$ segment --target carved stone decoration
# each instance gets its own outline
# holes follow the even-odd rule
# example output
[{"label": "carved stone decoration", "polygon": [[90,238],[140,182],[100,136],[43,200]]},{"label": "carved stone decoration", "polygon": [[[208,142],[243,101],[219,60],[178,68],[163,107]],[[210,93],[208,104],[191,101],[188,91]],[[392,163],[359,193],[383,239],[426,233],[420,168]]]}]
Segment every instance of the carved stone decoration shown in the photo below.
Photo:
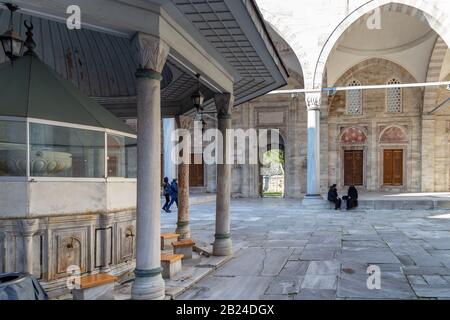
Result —
[{"label": "carved stone decoration", "polygon": [[0,273],[2,273],[6,272],[5,267],[5,263],[4,263],[6,259],[5,258],[5,237],[4,233],[0,232]]},{"label": "carved stone decoration", "polygon": [[367,141],[367,137],[365,133],[361,129],[353,127],[345,129],[345,130],[341,137],[341,141],[339,141],[343,144],[363,144]]},{"label": "carved stone decoration", "polygon": [[217,111],[217,115],[218,119],[222,119],[231,118],[231,115],[232,109],[234,105],[234,97],[232,94],[228,93],[224,93],[222,94],[216,94],[214,97],[216,107]]},{"label": "carved stone decoration", "polygon": [[311,93],[306,93],[305,97],[307,108],[308,111],[313,110],[320,110],[321,102],[321,92],[309,92]]},{"label": "carved stone decoration", "polygon": [[120,228],[120,235],[119,244],[120,242],[119,262],[125,262],[129,261],[133,259],[135,254],[135,239],[136,235],[135,228],[133,225],[128,225],[128,226]]},{"label": "carved stone decoration", "polygon": [[170,50],[169,46],[163,41],[159,38],[154,36],[142,33],[137,33],[133,40],[136,52],[136,57],[140,68],[147,69],[154,71],[158,73],[162,73],[163,68],[165,64],[168,54]]},{"label": "carved stone decoration", "polygon": [[404,143],[408,142],[408,138],[405,132],[402,128],[396,126],[392,126],[382,131],[382,132],[380,136],[380,142],[383,143]]},{"label": "carved stone decoration", "polygon": [[57,239],[57,271],[56,269],[58,275],[66,275],[67,269],[70,266],[79,266],[81,270],[83,270],[82,255],[82,245],[81,240],[73,236],[64,237],[58,236]]},{"label": "carved stone decoration", "polygon": [[99,228],[95,229],[95,268],[102,267],[104,268],[113,263],[112,258],[112,227],[105,228]]},{"label": "carved stone decoration", "polygon": [[179,129],[190,130],[192,127],[193,122],[193,118],[188,116],[178,116],[174,119],[176,119],[177,128]]}]

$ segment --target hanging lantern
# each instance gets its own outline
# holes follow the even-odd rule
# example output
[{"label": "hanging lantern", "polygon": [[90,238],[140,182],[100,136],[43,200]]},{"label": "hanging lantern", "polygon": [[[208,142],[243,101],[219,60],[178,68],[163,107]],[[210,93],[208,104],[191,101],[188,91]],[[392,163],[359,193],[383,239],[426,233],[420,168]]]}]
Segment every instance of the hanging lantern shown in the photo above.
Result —
[{"label": "hanging lantern", "polygon": [[24,41],[20,37],[19,33],[14,30],[14,25],[13,16],[14,12],[18,10],[18,7],[9,3],[5,3],[6,7],[10,10],[10,14],[9,29],[4,34],[0,36],[0,40],[5,54],[11,61],[13,61],[22,55],[24,47]]},{"label": "hanging lantern", "polygon": [[200,90],[200,76],[198,73],[196,76],[198,81],[198,85],[197,92],[195,93],[191,96],[192,102],[198,113],[201,113],[203,110],[204,97]]}]

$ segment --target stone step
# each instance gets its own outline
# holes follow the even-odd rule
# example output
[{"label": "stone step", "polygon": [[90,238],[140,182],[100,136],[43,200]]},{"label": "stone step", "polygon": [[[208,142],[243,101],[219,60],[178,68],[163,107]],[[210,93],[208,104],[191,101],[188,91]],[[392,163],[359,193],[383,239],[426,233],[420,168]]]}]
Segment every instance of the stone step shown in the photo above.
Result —
[{"label": "stone step", "polygon": [[181,262],[184,256],[181,254],[174,254],[162,253],[161,256],[161,265],[163,269],[162,274],[163,278],[166,279],[170,279],[180,272],[181,272],[182,268],[182,264]]},{"label": "stone step", "polygon": [[305,197],[302,201],[302,208],[310,210],[319,210],[330,209],[334,209],[334,204],[321,197]]}]

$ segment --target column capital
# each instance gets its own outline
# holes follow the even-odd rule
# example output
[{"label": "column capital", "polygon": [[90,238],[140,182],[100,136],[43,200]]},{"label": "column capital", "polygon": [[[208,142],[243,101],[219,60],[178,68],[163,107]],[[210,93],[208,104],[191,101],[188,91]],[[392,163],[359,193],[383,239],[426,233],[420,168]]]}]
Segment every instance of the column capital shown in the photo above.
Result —
[{"label": "column capital", "polygon": [[320,110],[321,102],[321,97],[322,93],[320,92],[311,92],[305,94],[305,97],[307,109],[309,111],[316,111]]},{"label": "column capital", "polygon": [[192,126],[193,122],[193,118],[189,116],[185,116],[184,115],[180,116],[176,116],[175,121],[176,119],[177,128],[180,129],[190,130]]},{"label": "column capital", "polygon": [[26,236],[31,236],[35,234],[39,229],[39,224],[37,219],[25,219],[19,221],[19,226],[23,235]]},{"label": "column capital", "polygon": [[157,37],[152,35],[146,34],[140,32],[135,35],[133,42],[136,49],[136,58],[140,69],[151,71],[161,74],[164,66],[165,65],[170,48],[164,41]]},{"label": "column capital", "polygon": [[214,97],[217,113],[218,120],[219,119],[226,119],[231,118],[232,109],[234,105],[234,97],[235,96],[230,93],[224,93],[220,94],[216,94]]}]

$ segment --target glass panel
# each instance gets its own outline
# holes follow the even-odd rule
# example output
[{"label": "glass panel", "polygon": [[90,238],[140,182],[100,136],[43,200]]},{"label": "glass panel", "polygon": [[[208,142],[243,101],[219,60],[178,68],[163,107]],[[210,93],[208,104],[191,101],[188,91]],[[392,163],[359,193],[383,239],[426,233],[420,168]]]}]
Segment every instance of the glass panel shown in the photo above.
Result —
[{"label": "glass panel", "polygon": [[63,177],[86,178],[100,178],[104,177],[104,156],[105,152],[104,141],[105,137],[103,132],[71,128],[42,124],[30,123],[30,164],[31,176],[46,177]]},{"label": "glass panel", "polygon": [[126,137],[115,135],[107,135],[108,150],[108,177],[137,178],[137,140],[133,138]]},{"label": "glass panel", "polygon": [[26,176],[26,122],[6,121],[0,119],[0,176]]}]

